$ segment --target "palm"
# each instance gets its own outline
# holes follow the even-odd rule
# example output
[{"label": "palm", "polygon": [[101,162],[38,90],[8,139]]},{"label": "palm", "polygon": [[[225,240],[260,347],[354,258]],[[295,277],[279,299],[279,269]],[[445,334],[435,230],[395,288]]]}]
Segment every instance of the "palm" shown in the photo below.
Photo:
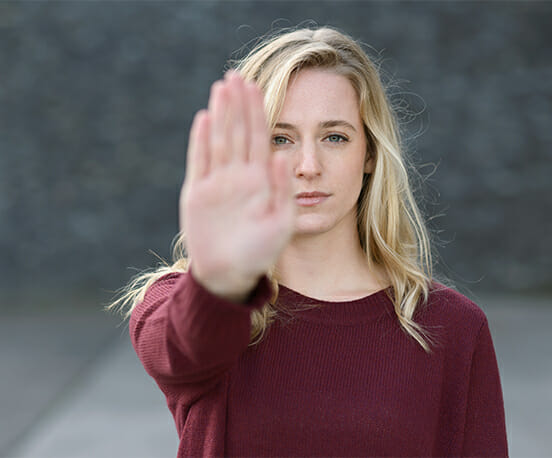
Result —
[{"label": "palm", "polygon": [[288,224],[288,217],[285,212],[273,212],[269,199],[269,178],[264,167],[254,163],[249,164],[233,164],[215,171],[190,189],[188,211],[189,217],[185,223],[188,245],[192,258],[198,262],[201,255],[201,261],[217,263],[227,260],[240,269],[249,270],[252,275],[259,274],[268,269],[283,246],[289,235]]},{"label": "palm", "polygon": [[210,290],[221,295],[239,293],[253,285],[256,279],[272,266],[291,235],[293,224],[293,202],[291,197],[290,180],[285,159],[281,157],[271,157],[269,140],[260,95],[257,89],[246,86],[236,75],[213,90],[208,111],[200,114],[194,122],[188,156],[188,170],[181,203],[181,228],[186,234],[187,248],[192,261],[192,269]]}]

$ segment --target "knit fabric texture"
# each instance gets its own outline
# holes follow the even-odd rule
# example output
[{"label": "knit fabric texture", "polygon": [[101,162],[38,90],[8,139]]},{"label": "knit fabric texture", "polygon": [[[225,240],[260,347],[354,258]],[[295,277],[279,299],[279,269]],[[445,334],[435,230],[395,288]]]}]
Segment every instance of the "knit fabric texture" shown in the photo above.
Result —
[{"label": "knit fabric texture", "polygon": [[279,318],[271,325],[262,341],[250,347],[250,311],[261,306],[271,297],[270,283],[266,277],[261,280],[246,304],[236,304],[212,295],[188,273],[170,274],[160,279],[149,288],[144,299],[133,311],[130,322],[131,340],[142,363],[164,393],[180,439],[178,457],[195,456],[508,456],[502,392],[495,353],[486,317],[479,307],[461,294],[438,283],[433,284],[428,302],[420,306],[415,318],[431,336],[433,343],[429,354],[399,327],[391,298],[391,288],[352,301],[332,302],[310,298],[281,285],[278,298]]}]

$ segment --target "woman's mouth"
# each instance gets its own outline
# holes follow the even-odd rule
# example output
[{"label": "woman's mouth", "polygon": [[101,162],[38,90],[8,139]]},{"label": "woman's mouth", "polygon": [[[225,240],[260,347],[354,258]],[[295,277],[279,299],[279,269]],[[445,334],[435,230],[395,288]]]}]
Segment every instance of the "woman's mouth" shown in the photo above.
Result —
[{"label": "woman's mouth", "polygon": [[321,203],[331,196],[326,193],[316,191],[314,192],[305,192],[297,193],[295,196],[296,201],[299,206],[307,207],[316,205]]}]

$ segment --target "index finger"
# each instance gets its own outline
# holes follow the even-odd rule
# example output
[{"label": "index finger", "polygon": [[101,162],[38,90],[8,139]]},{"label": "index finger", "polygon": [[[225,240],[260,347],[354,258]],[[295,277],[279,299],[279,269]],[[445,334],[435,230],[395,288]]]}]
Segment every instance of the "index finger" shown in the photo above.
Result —
[{"label": "index finger", "polygon": [[209,165],[209,118],[207,110],[200,110],[195,115],[189,137],[189,143],[186,160],[186,179],[189,183],[201,178],[208,173]]}]

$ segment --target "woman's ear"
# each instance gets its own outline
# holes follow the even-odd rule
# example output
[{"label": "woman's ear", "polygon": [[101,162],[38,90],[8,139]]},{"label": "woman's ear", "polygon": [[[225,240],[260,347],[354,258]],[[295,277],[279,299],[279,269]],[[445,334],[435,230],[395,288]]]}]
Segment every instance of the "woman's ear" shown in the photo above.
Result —
[{"label": "woman's ear", "polygon": [[373,171],[375,165],[375,161],[373,156],[368,153],[367,153],[365,162],[364,171],[365,174],[371,174]]}]

